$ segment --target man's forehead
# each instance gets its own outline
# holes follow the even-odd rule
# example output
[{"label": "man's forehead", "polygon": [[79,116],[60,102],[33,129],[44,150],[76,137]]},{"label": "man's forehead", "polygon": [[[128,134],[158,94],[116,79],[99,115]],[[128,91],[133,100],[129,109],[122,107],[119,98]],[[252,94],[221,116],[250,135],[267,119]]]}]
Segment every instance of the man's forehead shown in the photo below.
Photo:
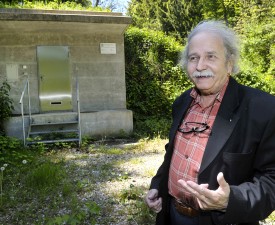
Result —
[{"label": "man's forehead", "polygon": [[219,35],[208,32],[201,32],[197,34],[189,41],[189,54],[192,54],[198,52],[208,54],[218,54],[225,51],[225,47],[222,39]]}]

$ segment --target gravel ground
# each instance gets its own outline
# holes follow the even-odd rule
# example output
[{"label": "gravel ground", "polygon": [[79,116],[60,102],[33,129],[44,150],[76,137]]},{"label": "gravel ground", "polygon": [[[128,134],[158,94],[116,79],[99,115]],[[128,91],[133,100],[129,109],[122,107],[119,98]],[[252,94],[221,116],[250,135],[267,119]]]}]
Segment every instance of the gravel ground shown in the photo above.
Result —
[{"label": "gravel ground", "polygon": [[[96,219],[98,225],[106,224],[111,225],[131,225],[139,224],[135,210],[134,201],[129,201],[127,197],[131,197],[130,189],[139,190],[137,194],[143,198],[148,190],[151,179],[162,162],[164,153],[164,146],[167,140],[160,140],[153,143],[125,143],[122,141],[118,141],[110,143],[98,143],[90,147],[89,153],[73,152],[69,152],[64,155],[69,168],[75,168],[71,175],[75,182],[78,182],[86,180],[87,182],[83,192],[79,194],[79,198],[81,198],[83,202],[88,201],[96,202],[101,208],[101,212]],[[128,193],[126,197],[121,197],[122,193]]]}]

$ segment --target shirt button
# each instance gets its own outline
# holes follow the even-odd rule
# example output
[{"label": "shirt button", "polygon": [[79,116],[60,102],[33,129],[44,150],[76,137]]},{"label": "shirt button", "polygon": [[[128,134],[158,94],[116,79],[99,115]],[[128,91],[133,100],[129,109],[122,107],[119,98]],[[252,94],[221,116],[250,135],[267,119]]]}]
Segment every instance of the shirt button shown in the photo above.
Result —
[{"label": "shirt button", "polygon": [[188,159],[190,157],[187,155],[185,155],[185,158]]}]

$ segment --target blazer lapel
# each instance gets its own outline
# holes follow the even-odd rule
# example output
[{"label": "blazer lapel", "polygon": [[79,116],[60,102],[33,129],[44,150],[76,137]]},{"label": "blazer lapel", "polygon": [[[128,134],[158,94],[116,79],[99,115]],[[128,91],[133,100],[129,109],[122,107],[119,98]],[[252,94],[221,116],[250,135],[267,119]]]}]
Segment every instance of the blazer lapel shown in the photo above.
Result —
[{"label": "blazer lapel", "polygon": [[[208,166],[215,158],[222,148],[230,136],[240,116],[241,109],[236,110],[239,105],[238,86],[237,82],[231,78],[224,96],[218,113],[215,120],[214,124],[212,128],[212,134],[209,138],[204,154],[201,165],[200,169],[200,173],[205,170]],[[246,104],[242,104],[242,108],[243,106]]]},{"label": "blazer lapel", "polygon": [[[174,139],[178,128],[179,127],[181,122],[193,99],[190,95],[191,90],[188,90],[187,94],[182,98],[179,104],[178,103],[174,109],[175,115],[173,119],[173,124],[172,122],[170,133],[169,135],[170,139],[170,143],[174,143]],[[174,144],[170,145],[172,147],[173,145]]]}]

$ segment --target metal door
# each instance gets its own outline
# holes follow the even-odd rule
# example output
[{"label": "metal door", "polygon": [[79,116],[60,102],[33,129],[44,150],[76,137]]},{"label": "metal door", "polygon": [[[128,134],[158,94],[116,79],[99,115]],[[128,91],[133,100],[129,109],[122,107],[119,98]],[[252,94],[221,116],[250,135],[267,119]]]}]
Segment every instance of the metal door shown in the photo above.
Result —
[{"label": "metal door", "polygon": [[69,71],[69,50],[67,46],[38,46],[37,49],[38,71],[39,81],[39,95],[41,111],[43,112],[48,111],[72,110],[72,96],[71,79]]}]

